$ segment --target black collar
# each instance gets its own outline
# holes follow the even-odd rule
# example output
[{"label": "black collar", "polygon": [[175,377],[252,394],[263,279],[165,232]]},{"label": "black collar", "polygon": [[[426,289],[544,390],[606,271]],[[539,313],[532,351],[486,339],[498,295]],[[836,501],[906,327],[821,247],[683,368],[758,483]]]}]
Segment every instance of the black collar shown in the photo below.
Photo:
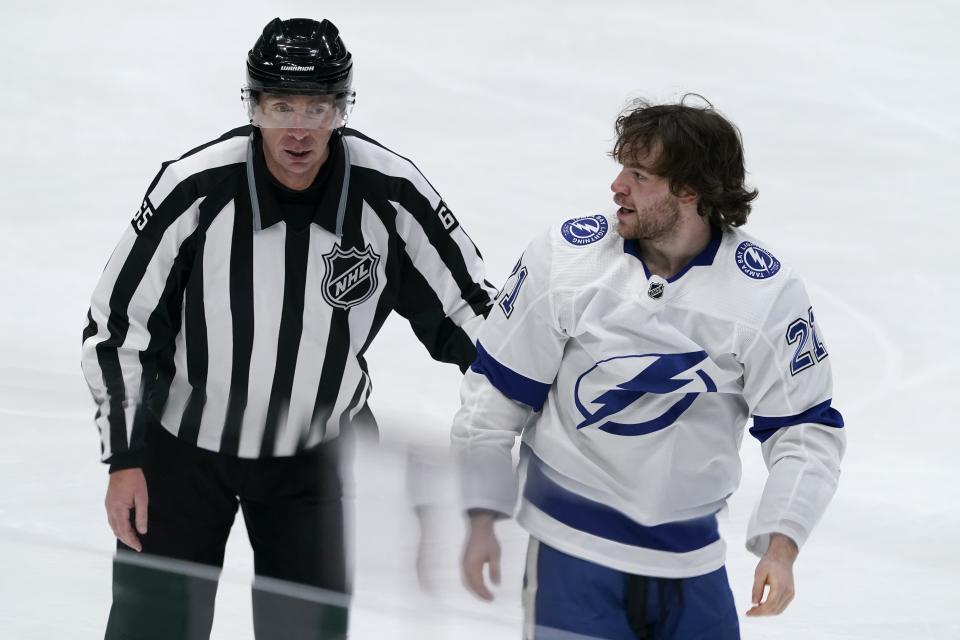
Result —
[{"label": "black collar", "polygon": [[[329,155],[325,163],[331,166],[321,168],[321,173],[329,173],[324,177],[325,184],[319,197],[319,201],[311,222],[333,233],[337,233],[337,219],[346,165],[342,135],[340,131],[335,131],[329,141]],[[274,186],[263,156],[262,142],[258,131],[255,127],[251,141],[253,174],[256,188],[255,193],[258,203],[254,206],[259,209],[259,229],[266,229],[284,219],[282,203],[278,200]]]}]

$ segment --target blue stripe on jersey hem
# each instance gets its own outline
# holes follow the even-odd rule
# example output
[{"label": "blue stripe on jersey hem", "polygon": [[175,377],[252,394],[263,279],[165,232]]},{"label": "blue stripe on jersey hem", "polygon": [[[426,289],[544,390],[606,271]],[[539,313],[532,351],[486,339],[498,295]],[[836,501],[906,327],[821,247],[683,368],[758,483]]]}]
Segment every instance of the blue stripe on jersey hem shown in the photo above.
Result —
[{"label": "blue stripe on jersey hem", "polygon": [[844,428],[843,416],[835,409],[831,407],[832,399],[829,399],[797,415],[778,417],[768,417],[753,415],[754,426],[750,428],[750,434],[763,443],[780,428],[809,423],[817,424],[837,428]]},{"label": "blue stripe on jersey hem", "polygon": [[471,367],[474,372],[484,375],[499,391],[509,398],[527,405],[535,411],[541,411],[549,391],[551,384],[545,384],[522,375],[500,363],[489,354],[478,341],[477,345],[477,356]]},{"label": "blue stripe on jersey hem", "polygon": [[558,485],[545,474],[542,468],[545,464],[534,455],[528,447],[524,447],[528,459],[524,492],[525,499],[550,517],[574,529],[602,538],[623,544],[652,550],[679,553],[695,551],[720,540],[716,514],[703,517],[651,526],[645,526],[633,520],[624,514],[608,506],[578,495]]}]

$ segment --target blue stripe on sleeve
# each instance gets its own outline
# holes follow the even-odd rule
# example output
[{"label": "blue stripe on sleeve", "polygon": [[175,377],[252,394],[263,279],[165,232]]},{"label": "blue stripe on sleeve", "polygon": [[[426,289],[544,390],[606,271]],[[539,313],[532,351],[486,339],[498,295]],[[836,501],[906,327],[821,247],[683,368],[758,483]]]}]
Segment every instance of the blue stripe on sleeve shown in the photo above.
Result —
[{"label": "blue stripe on sleeve", "polygon": [[844,428],[843,416],[835,409],[831,407],[831,398],[797,415],[778,417],[768,417],[753,415],[754,426],[749,429],[750,433],[762,443],[770,437],[781,428],[808,423],[819,424],[830,427]]},{"label": "blue stripe on sleeve", "polygon": [[534,380],[516,372],[497,361],[477,342],[477,356],[471,367],[474,372],[484,375],[499,391],[509,398],[529,406],[535,411],[541,411],[551,385]]},{"label": "blue stripe on sleeve", "polygon": [[558,485],[546,475],[542,468],[546,464],[535,456],[528,446],[524,446],[521,453],[527,460],[524,499],[552,518],[572,528],[595,536],[627,545],[666,552],[684,553],[700,549],[720,539],[716,514],[682,521],[670,522],[653,526],[644,526],[611,507],[576,494]]}]

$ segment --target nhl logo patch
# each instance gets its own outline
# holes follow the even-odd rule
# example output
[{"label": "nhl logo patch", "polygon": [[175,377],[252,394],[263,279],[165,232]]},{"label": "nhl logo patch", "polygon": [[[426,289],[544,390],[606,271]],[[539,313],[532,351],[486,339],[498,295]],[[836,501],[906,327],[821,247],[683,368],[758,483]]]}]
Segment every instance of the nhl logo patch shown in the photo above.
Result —
[{"label": "nhl logo patch", "polygon": [[770,252],[748,241],[744,241],[736,248],[735,257],[737,265],[744,274],[753,279],[761,280],[770,278],[780,271],[781,263]]},{"label": "nhl logo patch", "polygon": [[651,282],[648,288],[647,295],[651,298],[656,300],[661,298],[663,294],[664,290],[664,284],[661,282]]},{"label": "nhl logo patch", "polygon": [[321,287],[323,297],[331,306],[344,309],[360,304],[370,298],[378,288],[378,282],[376,269],[381,257],[375,253],[369,243],[363,251],[352,248],[346,251],[337,245],[327,254],[323,256],[326,270]]},{"label": "nhl logo patch", "polygon": [[581,246],[590,244],[599,240],[605,236],[609,227],[607,220],[602,214],[571,219],[564,222],[561,228],[561,233],[564,239],[569,243],[576,246]]}]

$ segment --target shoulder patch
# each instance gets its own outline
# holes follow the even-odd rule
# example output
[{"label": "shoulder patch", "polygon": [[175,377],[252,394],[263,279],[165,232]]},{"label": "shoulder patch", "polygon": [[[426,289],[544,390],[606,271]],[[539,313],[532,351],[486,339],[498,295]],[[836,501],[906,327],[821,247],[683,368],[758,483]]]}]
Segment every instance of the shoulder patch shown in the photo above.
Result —
[{"label": "shoulder patch", "polygon": [[144,230],[148,222],[154,215],[156,211],[148,197],[145,197],[139,209],[135,214],[131,222],[135,232],[138,235]]},{"label": "shoulder patch", "polygon": [[735,260],[742,273],[753,279],[761,280],[770,278],[780,271],[781,263],[770,252],[749,241],[743,241],[738,246],[735,252]]},{"label": "shoulder patch", "polygon": [[609,225],[604,215],[599,215],[588,216],[575,218],[565,221],[561,227],[561,233],[564,239],[569,243],[576,246],[581,246],[591,244],[599,240],[605,236],[608,231]]},{"label": "shoulder patch", "polygon": [[450,232],[459,225],[458,221],[445,202],[441,200],[438,206],[435,210],[435,214],[437,215],[439,220],[445,231]]}]

